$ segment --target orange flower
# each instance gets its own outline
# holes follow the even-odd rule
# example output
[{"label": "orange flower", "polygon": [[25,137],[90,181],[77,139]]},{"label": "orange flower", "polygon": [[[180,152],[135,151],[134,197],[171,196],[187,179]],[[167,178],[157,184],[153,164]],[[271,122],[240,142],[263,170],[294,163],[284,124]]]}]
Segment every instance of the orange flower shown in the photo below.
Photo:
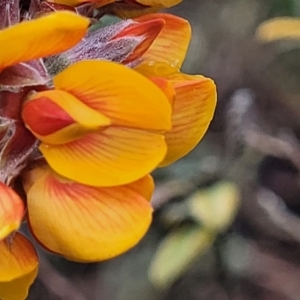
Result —
[{"label": "orange flower", "polygon": [[214,113],[216,102],[216,88],[214,82],[210,79],[203,76],[195,75],[189,75],[181,73],[180,69],[186,55],[191,35],[191,29],[188,21],[172,15],[166,14],[154,14],[142,16],[135,20],[139,22],[148,22],[153,19],[159,18],[165,20],[165,25],[163,29],[150,47],[142,57],[142,61],[135,69],[142,74],[149,77],[160,86],[155,78],[162,78],[170,82],[175,92],[175,96],[173,101],[172,122],[172,129],[165,134],[168,150],[167,154],[161,166],[169,165],[182,157],[188,153],[197,145],[204,135],[207,130]]},{"label": "orange flower", "polygon": [[30,131],[42,142],[40,149],[50,166],[61,175],[78,182],[94,186],[113,186],[130,183],[144,176],[153,170],[164,158],[167,150],[163,133],[171,128],[171,107],[164,93],[150,81],[135,71],[121,65],[111,62],[91,60],[77,63],[67,68],[52,79],[56,90],[33,93],[25,103],[22,112],[23,120]]},{"label": "orange flower", "polygon": [[[13,26],[0,32],[0,41],[5,46],[0,54],[0,85],[7,84],[8,91],[0,92],[2,117],[7,119],[9,124],[1,124],[4,131],[13,123],[13,136],[6,140],[7,136],[0,131],[0,141],[3,145],[1,160],[5,165],[2,181],[8,184],[22,171],[21,177],[26,195],[28,223],[33,235],[42,246],[71,260],[88,262],[105,260],[120,254],[134,246],[145,234],[152,220],[152,208],[149,202],[154,188],[153,180],[149,173],[158,166],[166,165],[178,159],[190,151],[203,136],[213,115],[216,97],[215,86],[211,80],[202,76],[192,76],[183,74],[179,71],[187,50],[190,34],[189,24],[182,19],[163,14],[152,15],[132,21],[126,21],[103,31],[108,35],[99,35],[99,44],[103,42],[116,46],[117,41],[137,41],[118,61],[131,66],[142,60],[135,70],[110,61],[74,59],[63,71],[52,77],[45,71],[45,81],[40,80],[41,73],[32,67],[40,57],[58,55],[53,58],[78,54],[94,55],[91,45],[96,32],[90,32],[82,43],[70,50],[65,51],[79,42],[86,33],[89,21],[69,12],[59,12]],[[26,208],[22,200],[10,187],[0,182],[0,191],[3,196],[0,200],[0,259],[2,263],[0,273],[0,298],[5,300],[13,298],[24,299],[37,272],[38,259],[32,244],[20,233],[12,234],[20,225]],[[137,0],[124,0],[112,6],[116,11],[121,7],[138,7],[139,12],[171,6],[181,1]],[[23,81],[17,94],[11,92],[13,73],[25,67],[27,74],[31,74],[30,81]],[[40,142],[39,149],[43,156],[37,160],[29,160],[29,155],[35,148],[35,138]],[[18,150],[21,154],[20,163],[13,169],[6,168]],[[111,5],[113,1],[105,0],[98,5]],[[23,171],[25,161],[28,167]]]},{"label": "orange flower", "polygon": [[131,248],[144,236],[151,222],[152,216],[152,209],[149,202],[154,186],[152,178],[148,175],[164,159],[167,149],[164,139],[164,132],[170,129],[171,121],[171,106],[167,98],[161,90],[149,80],[135,71],[119,64],[105,61],[81,61],[67,68],[53,79],[55,90],[51,90],[32,93],[23,105],[22,116],[27,128],[42,142],[39,148],[53,171],[45,164],[37,166],[23,176],[24,185],[27,193],[28,215],[31,230],[36,238],[45,248],[75,261],[98,261],[113,257]]}]

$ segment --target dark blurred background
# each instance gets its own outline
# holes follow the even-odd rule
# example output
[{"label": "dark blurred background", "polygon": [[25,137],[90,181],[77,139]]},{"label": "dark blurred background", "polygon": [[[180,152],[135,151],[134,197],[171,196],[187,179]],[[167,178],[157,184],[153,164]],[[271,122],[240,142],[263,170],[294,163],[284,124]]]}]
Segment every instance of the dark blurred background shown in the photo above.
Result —
[{"label": "dark blurred background", "polygon": [[204,75],[215,79],[218,89],[218,105],[214,120],[205,138],[193,152],[172,166],[155,172],[157,187],[152,202],[156,210],[153,224],[148,234],[136,248],[115,259],[97,264],[76,264],[40,251],[41,265],[38,279],[31,289],[28,300],[232,300],[300,300],[300,294],[300,123],[300,40],[289,40],[266,43],[259,42],[255,35],[258,26],[265,20],[279,16],[300,17],[300,0],[182,0],[184,2],[168,11],[191,21],[193,31],[193,37],[184,67],[185,72]]}]

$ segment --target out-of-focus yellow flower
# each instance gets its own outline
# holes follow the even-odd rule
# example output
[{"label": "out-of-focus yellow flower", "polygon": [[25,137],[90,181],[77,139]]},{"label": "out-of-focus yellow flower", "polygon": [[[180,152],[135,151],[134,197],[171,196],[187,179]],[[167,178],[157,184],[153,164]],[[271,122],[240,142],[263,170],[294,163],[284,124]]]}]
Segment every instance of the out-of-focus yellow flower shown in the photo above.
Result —
[{"label": "out-of-focus yellow flower", "polygon": [[[142,16],[136,19],[139,22],[148,21],[155,18],[160,18],[165,20],[165,26],[151,46],[142,57],[142,61],[135,69],[142,74],[152,79],[159,78],[163,78],[171,83],[175,96],[173,101],[172,122],[172,129],[165,134],[168,147],[168,152],[161,166],[165,166],[174,162],[188,153],[197,145],[204,135],[207,130],[214,113],[216,102],[216,88],[214,83],[211,79],[198,75],[189,75],[179,72],[187,52],[188,47],[191,36],[191,31],[190,24],[184,19],[168,14],[154,14]],[[160,83],[156,80],[155,81],[160,87]]]},{"label": "out-of-focus yellow flower", "polygon": [[277,18],[270,19],[260,24],[256,32],[256,36],[260,41],[265,42],[272,42],[282,40],[291,40],[296,39],[297,41],[300,37],[300,19],[292,17],[275,17]]}]

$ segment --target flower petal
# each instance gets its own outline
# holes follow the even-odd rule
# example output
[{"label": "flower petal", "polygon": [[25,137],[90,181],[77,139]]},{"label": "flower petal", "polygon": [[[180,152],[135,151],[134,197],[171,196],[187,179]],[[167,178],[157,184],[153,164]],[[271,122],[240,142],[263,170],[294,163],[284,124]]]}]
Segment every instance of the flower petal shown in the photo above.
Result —
[{"label": "flower petal", "polygon": [[[22,220],[24,213],[24,206],[23,202],[19,196],[10,188],[4,184],[5,183],[0,182],[0,195],[1,193],[0,202],[0,241],[4,239],[8,235],[12,232],[18,229]],[[1,275],[0,280],[1,282]]]},{"label": "flower petal", "polygon": [[[80,100],[88,106],[107,116],[115,125],[154,130],[167,130],[171,128],[171,108],[167,98],[162,91],[149,80],[133,70],[119,64],[105,61],[100,61],[92,60],[90,61],[81,61],[69,67],[54,78],[54,84],[57,89],[63,90],[68,92]],[[105,73],[105,77],[100,75]]]},{"label": "flower petal", "polygon": [[166,23],[163,29],[148,50],[143,56],[143,60],[141,64],[136,67],[136,70],[145,75],[152,76],[164,76],[179,70],[185,58],[191,36],[191,28],[189,23],[187,20],[168,14],[158,13],[160,14],[150,14],[134,19],[138,22],[143,22],[159,18],[163,19]]},{"label": "flower petal", "polygon": [[216,88],[214,82],[210,79],[200,76],[190,76],[182,74],[178,74],[170,77],[169,78],[173,84],[176,94],[173,108],[172,125],[172,130],[165,134],[168,150],[167,154],[161,166],[165,166],[174,162],[188,153],[197,145],[204,135],[207,130],[214,113],[216,102]]},{"label": "flower petal", "polygon": [[29,221],[34,235],[45,247],[70,259],[77,261],[101,261],[123,253],[135,245],[145,234],[150,224],[152,217],[152,209],[148,201],[129,185],[110,188],[98,188],[82,185],[65,179],[46,170],[31,187],[28,192]]},{"label": "flower petal", "polygon": [[167,150],[163,135],[140,130],[112,126],[95,133],[91,133],[81,139],[62,145],[53,145],[41,144],[40,149],[50,166],[58,173],[66,177],[81,183],[96,186],[112,186],[124,184],[134,181],[153,171],[163,159]]},{"label": "flower petal", "polygon": [[58,90],[51,90],[32,94],[24,104],[22,112],[22,116],[25,123],[28,128],[37,138],[43,142],[51,144],[62,144],[79,138],[90,132],[96,131],[100,128],[110,125],[110,120],[100,113],[93,109],[92,109],[70,94],[66,92]]},{"label": "flower petal", "polygon": [[6,47],[2,47],[0,54],[0,70],[12,65],[46,56],[57,54],[70,48],[80,41],[86,33],[89,23],[88,19],[79,16],[73,13],[67,12],[55,12],[35,20],[23,22],[6,29],[0,31],[0,43]]},{"label": "flower petal", "polygon": [[1,263],[0,274],[0,298],[4,300],[15,300],[26,299],[28,294],[28,289],[33,282],[37,274],[38,260],[37,254],[33,246],[27,238],[19,233],[16,233],[10,245],[5,241],[0,241],[0,259]]}]

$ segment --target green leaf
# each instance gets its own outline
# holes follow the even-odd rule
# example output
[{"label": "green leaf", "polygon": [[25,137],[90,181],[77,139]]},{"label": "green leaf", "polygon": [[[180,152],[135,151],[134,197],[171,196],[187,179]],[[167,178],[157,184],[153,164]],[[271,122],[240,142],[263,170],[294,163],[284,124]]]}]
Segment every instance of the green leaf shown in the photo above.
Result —
[{"label": "green leaf", "polygon": [[215,236],[203,228],[195,224],[182,227],[175,230],[162,241],[156,253],[155,254],[149,270],[149,277],[155,286],[164,289],[168,287],[176,280],[187,270],[191,263],[210,247],[214,240]]},{"label": "green leaf", "polygon": [[187,200],[187,204],[190,210],[190,214],[207,229],[219,232],[225,230],[231,223],[235,216],[239,206],[239,191],[236,185],[229,182],[223,181],[216,184],[211,187],[206,189],[202,189],[196,192]]}]

